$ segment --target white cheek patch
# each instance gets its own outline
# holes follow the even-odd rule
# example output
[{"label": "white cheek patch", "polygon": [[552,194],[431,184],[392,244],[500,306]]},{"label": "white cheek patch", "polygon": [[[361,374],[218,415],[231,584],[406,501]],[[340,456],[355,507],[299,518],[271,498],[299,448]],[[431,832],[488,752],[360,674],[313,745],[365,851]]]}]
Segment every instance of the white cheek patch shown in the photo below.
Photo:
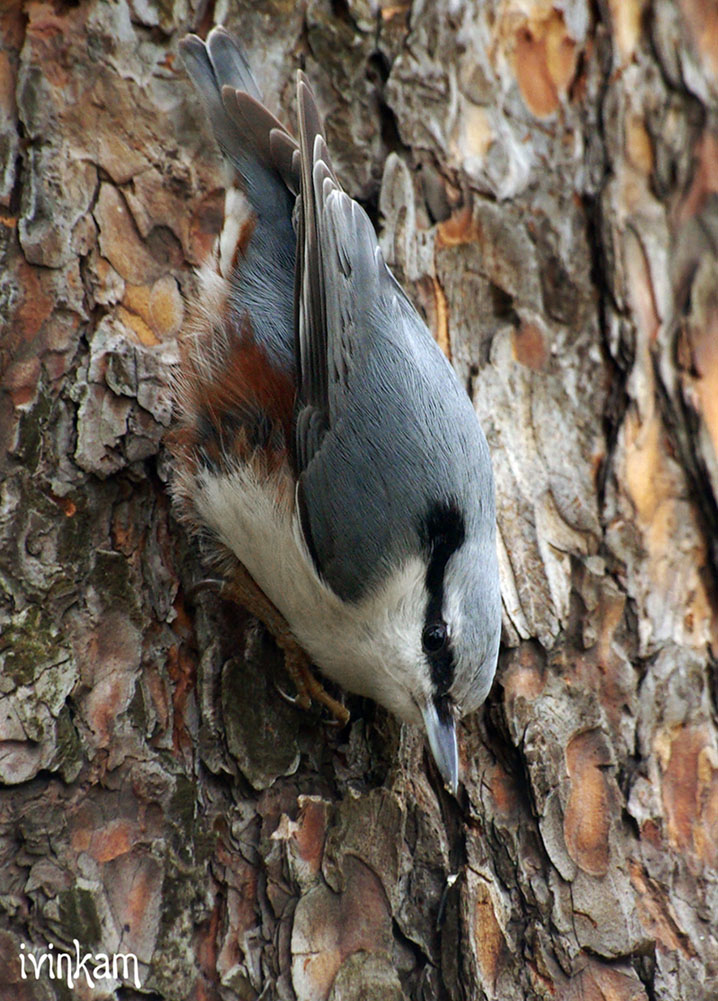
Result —
[{"label": "white cheek patch", "polygon": [[460,589],[453,585],[448,569],[444,579],[444,591],[443,614],[444,620],[447,624],[449,638],[454,654],[454,682],[452,686],[452,693],[457,700],[461,701],[461,693],[457,688],[456,681],[462,677],[462,671],[459,652],[462,648],[464,620],[463,615],[463,607],[460,595]]},{"label": "white cheek patch", "polygon": [[460,593],[455,587],[452,587],[447,573],[444,582],[444,588],[443,617],[448,627],[450,640],[460,637],[462,633],[463,617]]}]

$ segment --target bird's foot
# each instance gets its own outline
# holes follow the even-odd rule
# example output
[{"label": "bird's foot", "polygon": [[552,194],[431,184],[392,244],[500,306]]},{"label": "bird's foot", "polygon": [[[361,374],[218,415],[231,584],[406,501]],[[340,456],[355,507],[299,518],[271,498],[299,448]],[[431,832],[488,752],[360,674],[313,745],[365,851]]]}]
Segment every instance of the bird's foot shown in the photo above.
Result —
[{"label": "bird's foot", "polygon": [[313,700],[325,706],[335,719],[331,724],[341,728],[349,721],[350,715],[347,709],[326,691],[311,669],[311,662],[303,650],[296,642],[290,634],[288,638],[275,636],[276,642],[284,652],[286,669],[295,685],[298,694],[295,700],[283,693],[281,695],[305,709],[309,708]]},{"label": "bird's foot", "polygon": [[266,627],[284,654],[285,667],[297,690],[297,697],[292,697],[278,689],[285,699],[305,710],[309,709],[313,700],[325,706],[335,719],[332,725],[343,727],[349,721],[350,715],[347,709],[327,692],[312,671],[310,659],[295,639],[284,617],[256,583],[244,566],[239,563],[231,579],[218,579],[210,578],[200,581],[194,586],[193,591],[211,588],[217,590],[220,596],[246,609]]}]

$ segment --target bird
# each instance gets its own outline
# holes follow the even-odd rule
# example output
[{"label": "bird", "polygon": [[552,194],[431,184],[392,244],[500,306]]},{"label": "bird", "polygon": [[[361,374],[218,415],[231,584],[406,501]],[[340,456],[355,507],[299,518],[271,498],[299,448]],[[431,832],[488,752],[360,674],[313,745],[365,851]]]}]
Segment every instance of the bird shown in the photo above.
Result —
[{"label": "bird", "polygon": [[404,722],[422,727],[444,785],[456,796],[460,779],[457,722],[484,703],[495,675],[501,630],[501,601],[496,544],[495,490],[489,448],[472,402],[449,361],[384,260],[372,222],[363,207],[343,190],[332,163],[314,93],[303,71],[296,71],[297,138],[265,107],[241,43],[220,25],[204,39],[190,33],[180,43],[181,59],[203,105],[229,171],[223,225],[212,255],[199,272],[197,293],[181,336],[181,359],[175,379],[176,429],[172,441],[173,491],[181,519],[209,543],[222,593],[255,614],[275,637],[297,686],[301,706],[316,698],[345,723],[347,709],[326,691],[311,667],[346,690],[374,700]]}]

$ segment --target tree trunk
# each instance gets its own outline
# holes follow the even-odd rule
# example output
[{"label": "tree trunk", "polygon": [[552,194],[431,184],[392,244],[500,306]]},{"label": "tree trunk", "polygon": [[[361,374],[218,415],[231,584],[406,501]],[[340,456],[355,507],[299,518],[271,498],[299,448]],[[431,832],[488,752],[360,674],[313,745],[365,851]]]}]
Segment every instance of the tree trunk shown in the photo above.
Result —
[{"label": "tree trunk", "polygon": [[[7,0],[0,10],[1,409],[0,600],[0,999],[68,998],[57,954],[136,955],[140,976],[77,977],[72,997],[209,1001],[245,999],[552,999],[562,1001],[707,1001],[718,996],[718,192],[718,10],[707,0],[455,0],[401,2],[81,0],[71,5]],[[185,30],[205,31],[220,19],[243,40],[269,105],[293,122],[293,70],[302,64],[316,90],[339,176],[376,219],[387,258],[424,313],[473,396],[490,444],[496,477],[504,624],[500,669],[488,704],[460,728],[464,788],[456,802],[443,791],[419,735],[367,701],[347,697],[353,720],[341,733],[282,701],[274,686],[288,687],[276,649],[258,627],[210,592],[191,592],[203,573],[200,554],[172,517],[164,436],[172,420],[168,381],[194,269],[210,250],[223,211],[220,159],[176,52]]]}]

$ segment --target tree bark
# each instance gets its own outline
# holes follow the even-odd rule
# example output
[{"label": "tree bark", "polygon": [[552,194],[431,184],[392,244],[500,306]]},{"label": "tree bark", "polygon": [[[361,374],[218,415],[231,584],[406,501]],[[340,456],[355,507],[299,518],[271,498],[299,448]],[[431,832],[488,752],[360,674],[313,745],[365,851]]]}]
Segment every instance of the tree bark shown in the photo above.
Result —
[{"label": "tree bark", "polygon": [[[0,997],[41,1001],[69,996],[47,963],[37,977],[22,957],[82,950],[139,957],[141,986],[123,975],[77,987],[77,997],[183,999],[447,999],[708,1001],[718,994],[718,11],[708,0],[512,0],[411,2],[82,0],[70,5],[10,0],[0,9],[0,349],[3,470],[0,510]],[[279,699],[274,683],[287,687],[277,650],[257,626],[211,593],[191,594],[203,573],[200,554],[172,517],[164,436],[172,421],[168,381],[194,270],[211,248],[223,211],[221,162],[176,52],[185,30],[205,31],[221,20],[242,39],[269,105],[293,123],[293,69],[302,64],[316,91],[338,175],[375,218],[388,261],[422,310],[474,399],[490,444],[496,477],[504,624],[500,671],[487,705],[460,727],[464,787],[456,802],[442,790],[420,736],[369,702],[347,697],[353,720],[341,733]]]}]

